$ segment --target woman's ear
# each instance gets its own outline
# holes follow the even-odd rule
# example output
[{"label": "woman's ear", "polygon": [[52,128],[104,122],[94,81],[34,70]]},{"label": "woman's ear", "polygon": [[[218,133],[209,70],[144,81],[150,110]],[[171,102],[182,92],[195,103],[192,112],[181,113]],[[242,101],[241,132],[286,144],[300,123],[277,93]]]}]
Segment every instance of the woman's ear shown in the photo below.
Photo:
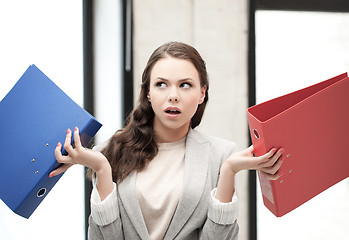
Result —
[{"label": "woman's ear", "polygon": [[147,98],[150,103],[151,101],[151,100],[149,92],[148,91]]},{"label": "woman's ear", "polygon": [[202,88],[201,86],[201,96],[199,100],[199,105],[203,103],[206,95],[207,86],[205,84]]}]

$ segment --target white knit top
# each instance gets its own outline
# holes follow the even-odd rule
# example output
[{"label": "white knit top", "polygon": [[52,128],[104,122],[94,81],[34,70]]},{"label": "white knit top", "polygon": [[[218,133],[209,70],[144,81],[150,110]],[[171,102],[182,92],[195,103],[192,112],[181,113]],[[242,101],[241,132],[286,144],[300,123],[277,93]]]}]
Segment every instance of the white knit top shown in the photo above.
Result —
[{"label": "white knit top", "polygon": [[183,186],[184,168],[185,144],[185,138],[184,138],[176,142],[159,144],[159,151],[156,157],[149,163],[145,169],[137,173],[136,184],[137,195],[145,223],[151,240],[163,239],[178,204]]}]

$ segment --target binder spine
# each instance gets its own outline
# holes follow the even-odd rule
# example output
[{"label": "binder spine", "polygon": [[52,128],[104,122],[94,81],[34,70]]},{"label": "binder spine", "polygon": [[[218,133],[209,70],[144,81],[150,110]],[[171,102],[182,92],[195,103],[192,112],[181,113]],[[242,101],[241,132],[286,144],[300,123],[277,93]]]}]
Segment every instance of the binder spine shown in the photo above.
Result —
[{"label": "binder spine", "polygon": [[[264,138],[265,135],[264,132],[266,130],[264,124],[257,119],[253,114],[248,111],[248,119],[252,143],[254,147],[254,153],[256,157],[263,155],[269,151],[270,144],[267,143],[268,139]],[[269,180],[264,177],[258,173],[258,176],[265,206],[277,216],[278,210],[277,199],[275,195],[275,186],[274,181]]]},{"label": "binder spine", "polygon": [[84,147],[87,147],[93,138],[93,137],[102,126],[103,125],[96,120],[97,119],[91,118],[85,126],[80,129],[80,138],[81,142]]},{"label": "binder spine", "polygon": [[264,135],[262,127],[262,125],[259,120],[254,117],[249,111],[248,113],[248,120],[249,124],[250,132],[252,143],[254,147],[254,153],[257,157],[262,155],[266,153],[268,150],[266,149]]},{"label": "binder spine", "polygon": [[[51,178],[49,178],[49,174],[50,170],[46,172],[40,180],[32,189],[29,193],[17,208],[13,210],[14,212],[23,217],[28,219],[32,214],[55,185],[63,175],[64,174],[61,174]],[[27,204],[30,203],[30,205]]]}]

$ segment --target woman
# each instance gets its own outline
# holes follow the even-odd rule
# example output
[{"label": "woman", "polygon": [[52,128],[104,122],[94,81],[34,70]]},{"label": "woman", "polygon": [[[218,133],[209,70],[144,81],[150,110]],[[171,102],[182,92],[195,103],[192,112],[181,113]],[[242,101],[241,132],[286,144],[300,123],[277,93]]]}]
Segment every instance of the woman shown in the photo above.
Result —
[{"label": "woman", "polygon": [[[282,149],[274,149],[260,157],[253,157],[253,147],[234,154],[235,144],[224,140],[206,135],[193,129],[200,124],[208,98],[208,90],[209,86],[205,63],[197,51],[192,47],[182,43],[172,42],[163,45],[154,51],[149,60],[142,76],[142,84],[138,105],[130,115],[127,126],[114,134],[100,152],[82,148],[79,137],[79,131],[76,127],[73,133],[68,129],[64,146],[69,156],[62,156],[61,151],[62,145],[58,143],[55,153],[57,161],[64,164],[59,168],[53,171],[50,176],[56,175],[64,171],[73,164],[80,164],[88,167],[94,171],[94,186],[91,198],[91,212],[88,239],[235,239],[238,233],[237,216],[237,199],[234,186],[236,173],[244,169],[257,169],[269,179],[277,179],[281,161]],[[72,133],[74,134],[75,148],[71,145]]]}]

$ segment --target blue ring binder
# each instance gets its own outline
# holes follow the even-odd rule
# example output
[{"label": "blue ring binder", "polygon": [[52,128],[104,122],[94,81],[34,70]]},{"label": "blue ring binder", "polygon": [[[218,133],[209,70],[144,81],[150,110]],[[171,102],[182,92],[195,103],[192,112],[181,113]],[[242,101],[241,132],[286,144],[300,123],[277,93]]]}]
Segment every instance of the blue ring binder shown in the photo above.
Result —
[{"label": "blue ring binder", "polygon": [[92,115],[78,105],[41,71],[35,65],[31,65],[0,103],[0,131],[3,137],[0,140],[0,150],[2,154],[0,161],[0,168],[3,172],[0,175],[0,199],[13,211],[19,215],[28,219],[58,181],[62,175],[49,178],[49,173],[60,165],[54,157],[54,150],[58,142],[64,142],[65,137],[65,133],[68,128],[74,129],[75,126],[79,127],[82,145],[86,146],[102,126]]}]

